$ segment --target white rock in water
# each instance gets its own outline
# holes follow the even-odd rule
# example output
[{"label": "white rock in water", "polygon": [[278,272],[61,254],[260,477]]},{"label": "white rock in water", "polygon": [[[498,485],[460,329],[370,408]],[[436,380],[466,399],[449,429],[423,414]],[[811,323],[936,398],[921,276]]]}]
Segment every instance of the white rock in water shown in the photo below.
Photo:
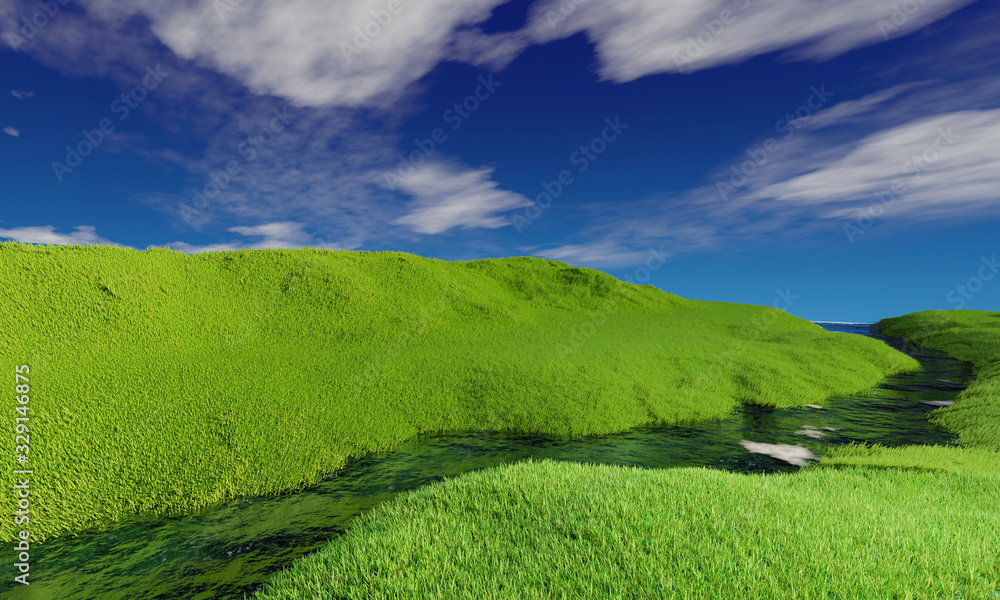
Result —
[{"label": "white rock in water", "polygon": [[822,428],[828,431],[835,431],[839,430],[836,428],[828,427],[824,427]]},{"label": "white rock in water", "polygon": [[741,440],[741,445],[750,452],[766,454],[797,466],[803,466],[807,460],[820,460],[820,457],[814,454],[806,448],[802,446],[778,444],[759,443],[746,440]]},{"label": "white rock in water", "polygon": [[921,401],[922,403],[934,406],[938,406],[942,407],[954,405],[954,401]]},{"label": "white rock in water", "polygon": [[815,439],[821,438],[827,436],[827,434],[817,431],[810,429],[804,429],[795,432],[795,435],[805,435]]},{"label": "white rock in water", "polygon": [[819,405],[811,404],[807,404],[806,406],[810,408],[818,409],[822,409],[823,407]]}]

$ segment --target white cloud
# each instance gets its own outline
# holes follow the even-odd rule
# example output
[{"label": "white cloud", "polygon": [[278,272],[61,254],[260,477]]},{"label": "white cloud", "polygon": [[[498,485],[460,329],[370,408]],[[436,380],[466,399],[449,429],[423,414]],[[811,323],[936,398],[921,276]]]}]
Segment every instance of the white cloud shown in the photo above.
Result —
[{"label": "white cloud", "polygon": [[[890,192],[894,182],[905,185],[905,192],[894,196],[891,211],[896,218],[935,219],[945,216],[971,216],[996,209],[1000,182],[1000,109],[985,111],[962,111],[925,118],[867,136],[838,159],[797,177],[760,186],[748,194],[748,198],[812,206],[825,205],[816,216],[827,218],[842,218],[857,215],[857,208],[876,202],[874,194]],[[808,154],[798,160],[809,161]]]},{"label": "white cloud", "polygon": [[[305,224],[293,222],[276,222],[253,226],[230,227],[228,231],[250,238],[260,237],[264,239],[251,243],[239,241],[204,245],[195,245],[180,241],[162,245],[151,245],[147,248],[166,247],[191,254],[202,252],[235,250],[240,249],[286,248],[295,249],[307,247],[322,249],[347,249],[341,245],[322,240],[305,231]],[[52,225],[47,226],[23,227],[8,229],[0,229],[0,239],[9,239],[23,243],[63,245],[95,245],[122,246],[96,234],[96,228],[92,226],[77,226],[72,234],[58,233]]]},{"label": "white cloud", "polygon": [[11,90],[11,94],[16,98],[22,100],[29,99],[33,97],[34,91]]},{"label": "white cloud", "polygon": [[[516,55],[520,33],[483,34],[467,24],[486,18],[499,0],[410,3],[350,64],[344,63],[337,32],[354,34],[352,18],[357,17],[362,28],[378,2],[350,0],[333,11],[327,2],[240,2],[222,19],[214,10],[218,3],[207,0],[176,4],[91,0],[84,2],[87,12],[63,12],[35,37],[29,52],[34,60],[70,75],[111,78],[125,91],[142,79],[147,65],[161,64],[171,76],[141,107],[152,112],[164,127],[193,144],[206,144],[197,153],[153,147],[139,136],[116,136],[109,149],[125,148],[156,162],[176,164],[188,171],[184,193],[140,192],[135,200],[170,216],[175,227],[201,230],[227,222],[309,221],[310,228],[352,249],[378,238],[410,231],[386,225],[404,212],[403,198],[379,186],[380,175],[395,166],[399,140],[393,127],[420,106],[401,101],[371,120],[370,106],[383,103],[442,60],[457,59],[495,67]],[[248,136],[261,131],[288,102],[267,92],[291,99],[293,120],[252,153],[244,153]],[[235,159],[240,172],[184,220],[181,206],[192,207],[196,192],[206,192],[215,174]],[[31,4],[25,2],[22,10],[5,13],[0,3],[0,31],[16,26],[16,16]],[[125,26],[138,11],[149,17],[151,33],[142,27]],[[295,102],[335,105],[294,107]],[[467,95],[479,84],[470,79]]]},{"label": "white cloud", "polygon": [[179,241],[164,245],[172,249],[191,254],[204,252],[236,250],[241,248],[254,249],[288,248],[295,249],[306,247],[322,249],[345,249],[342,245],[321,241],[314,236],[306,232],[304,224],[295,222],[275,222],[254,226],[244,226],[230,227],[228,231],[250,238],[259,237],[264,239],[253,243],[235,242],[205,245],[194,245]]},{"label": "white cloud", "polygon": [[148,246],[148,248],[164,248],[169,247],[170,249],[190,254],[202,253],[203,252],[228,251],[238,250],[247,246],[245,244],[237,243],[229,243],[202,245],[194,245],[183,242],[178,241],[160,246],[154,245]]},{"label": "white cloud", "polygon": [[[247,101],[245,109],[228,113],[229,122],[216,129],[200,156],[187,158],[160,153],[153,154],[140,147],[136,151],[152,159],[180,164],[190,173],[184,194],[148,194],[139,199],[140,203],[174,217],[176,227],[201,231],[230,221],[263,223],[308,220],[312,230],[333,237],[346,246],[355,247],[365,244],[375,233],[385,233],[387,221],[400,214],[403,200],[374,184],[373,167],[390,164],[396,153],[394,145],[396,138],[385,133],[358,127],[353,110],[300,108],[291,111],[292,118],[280,132],[266,131],[265,139],[255,146],[247,143],[247,138],[268,127],[274,116],[273,109],[281,109],[284,105],[272,98]],[[231,176],[224,174],[229,161],[236,161],[240,171]],[[224,184],[220,187],[213,182],[213,175]],[[196,204],[196,193],[200,194],[201,201]]]},{"label": "white cloud", "polygon": [[521,194],[499,189],[498,184],[490,179],[494,169],[485,168],[473,169],[443,163],[425,163],[414,170],[412,174],[398,182],[399,189],[416,199],[410,203],[410,213],[393,221],[393,224],[409,226],[415,232],[427,234],[438,234],[455,227],[470,228],[477,227],[496,229],[511,224],[509,218],[494,214],[528,206],[533,204]]},{"label": "white cloud", "polygon": [[912,82],[894,86],[890,88],[876,92],[855,100],[841,102],[802,119],[796,119],[789,121],[789,125],[813,130],[831,126],[863,122],[872,112],[881,108],[888,102],[910,90],[924,86],[930,82]]},{"label": "white cloud", "polygon": [[120,245],[97,235],[95,226],[75,226],[75,233],[56,233],[54,226],[21,227],[10,229],[0,229],[0,239],[10,239],[23,243],[65,245],[89,245],[94,244],[116,246]]},{"label": "white cloud", "polygon": [[[827,127],[801,130],[794,139],[782,140],[777,150],[733,192],[723,198],[714,182],[688,191],[623,202],[605,208],[593,224],[573,236],[591,241],[587,244],[567,245],[535,255],[570,262],[601,264],[602,257],[621,256],[621,264],[628,264],[630,249],[662,245],[673,253],[701,251],[733,251],[768,242],[804,244],[838,235],[848,244],[853,238],[848,228],[866,230],[876,222],[886,231],[993,218],[999,215],[1000,163],[1000,109],[956,110],[899,121],[900,114],[921,114],[926,93],[903,99],[900,103],[875,107],[877,97],[888,99],[889,94],[871,94],[852,106],[867,110],[863,128],[856,127],[861,110],[837,110],[834,116],[855,126],[848,135],[831,136]],[[719,170],[721,181],[730,181],[729,165]],[[932,102],[936,107],[950,96],[942,92]],[[871,131],[873,124],[888,121],[882,129]],[[732,164],[746,164],[745,153]],[[826,125],[838,120],[828,117]]]},{"label": "white cloud", "polygon": [[8,135],[11,136],[15,137],[19,137],[20,133],[16,128],[10,127],[3,127],[2,131]]},{"label": "white cloud", "polygon": [[340,0],[334,5],[326,0],[280,0],[233,3],[211,0],[171,3],[156,0],[82,0],[94,17],[120,22],[136,12],[148,17],[152,31],[177,55],[241,80],[253,93],[283,96],[298,106],[386,106],[400,97],[410,83],[416,82],[443,60],[452,59],[480,63],[502,64],[512,58],[524,43],[515,41],[510,35],[490,38],[503,44],[479,43],[471,26],[489,18],[493,8],[505,0],[403,0],[396,15],[388,12],[388,0]]},{"label": "white cloud", "polygon": [[535,256],[568,263],[576,266],[601,267],[605,268],[627,266],[639,264],[646,260],[650,255],[649,251],[639,251],[631,250],[617,243],[604,241],[587,244],[568,244],[545,250],[532,252]]},{"label": "white cloud", "polygon": [[[891,18],[899,3],[895,0],[842,0],[823,2],[811,0],[619,0],[602,2],[589,0],[544,0],[534,8],[529,30],[535,42],[545,42],[584,32],[596,46],[602,77],[619,83],[658,73],[681,73],[741,62],[752,57],[774,51],[795,48],[789,59],[827,59],[858,47],[885,41],[879,21],[892,23]],[[913,14],[897,17],[898,29],[887,34],[891,38],[913,31],[969,4],[975,0],[922,0]]]},{"label": "white cloud", "polygon": [[263,240],[249,245],[250,248],[301,248],[307,246],[314,248],[340,249],[339,245],[327,243],[317,243],[312,235],[304,231],[304,224],[292,222],[276,222],[255,226],[232,227],[227,230],[248,237],[263,237]]}]

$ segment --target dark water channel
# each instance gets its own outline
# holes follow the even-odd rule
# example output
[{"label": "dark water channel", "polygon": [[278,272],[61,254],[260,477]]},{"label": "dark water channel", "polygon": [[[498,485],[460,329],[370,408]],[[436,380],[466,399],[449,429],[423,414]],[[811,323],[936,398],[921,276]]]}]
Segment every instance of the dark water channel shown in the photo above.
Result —
[{"label": "dark water channel", "polygon": [[[924,372],[890,377],[869,395],[843,397],[824,402],[825,409],[799,408],[783,410],[750,406],[737,409],[728,419],[684,427],[641,427],[624,433],[571,440],[499,433],[467,433],[455,435],[427,435],[401,445],[397,450],[356,460],[315,486],[300,493],[225,504],[180,517],[135,518],[105,529],[31,545],[31,586],[13,584],[14,569],[7,544],[0,570],[0,596],[14,600],[242,599],[296,559],[317,550],[346,529],[356,516],[400,493],[467,472],[515,462],[531,457],[652,468],[701,466],[747,472],[794,472],[800,468],[769,455],[749,452],[740,443],[741,439],[770,444],[801,445],[820,457],[828,446],[856,442],[879,443],[885,446],[912,444],[956,445],[956,437],[926,420],[936,403],[952,401],[972,377],[972,367],[932,350],[904,348],[900,340],[885,340],[912,355],[924,364]],[[821,324],[829,330],[869,335],[869,325]]]}]

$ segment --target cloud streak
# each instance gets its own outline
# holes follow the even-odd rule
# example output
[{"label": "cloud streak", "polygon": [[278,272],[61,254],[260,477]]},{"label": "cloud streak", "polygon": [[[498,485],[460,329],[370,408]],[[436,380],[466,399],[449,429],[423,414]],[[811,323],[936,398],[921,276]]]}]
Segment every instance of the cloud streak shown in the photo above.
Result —
[{"label": "cloud streak", "polygon": [[[721,198],[714,185],[617,204],[613,210],[599,216],[576,237],[592,240],[585,244],[568,244],[549,251],[534,252],[537,256],[599,266],[618,266],[628,259],[632,248],[664,243],[673,253],[734,251],[767,243],[806,244],[824,233],[840,235],[847,230],[850,242],[873,225],[872,216],[895,226],[954,223],[1000,216],[997,194],[1000,178],[1000,109],[957,110],[894,122],[913,103],[921,103],[922,97],[904,98],[896,105],[885,105],[903,94],[877,93],[847,104],[846,108],[835,106],[816,114],[823,127],[804,128],[774,159],[748,178],[745,186],[728,198]],[[855,128],[853,137],[827,135],[826,130],[836,124],[855,125],[863,112],[869,127],[888,114],[894,121],[875,131],[861,133]]]},{"label": "cloud streak", "polygon": [[[897,3],[884,0],[839,0],[835,2],[818,2],[806,0],[620,0],[615,2],[544,0],[535,6],[529,28],[532,42],[544,43],[583,32],[595,44],[602,78],[620,83],[659,73],[683,73],[742,62],[754,56],[787,49],[786,59],[828,59],[858,47],[886,41],[878,22],[892,18]],[[892,38],[912,32],[969,4],[975,0],[923,0],[916,11],[898,20]]]},{"label": "cloud streak", "polygon": [[870,204],[874,194],[889,190],[896,181],[906,181],[906,190],[891,210],[896,217],[911,219],[937,219],[947,217],[963,217],[997,211],[997,191],[1000,187],[1000,174],[995,166],[1000,163],[1000,109],[987,111],[961,111],[922,119],[868,136],[838,160],[823,165],[811,172],[783,181],[766,184],[748,194],[748,199],[767,200],[821,208],[816,216],[824,219],[842,218],[855,212],[858,200]]},{"label": "cloud streak", "polygon": [[343,249],[338,245],[320,241],[314,236],[305,231],[305,224],[295,222],[275,222],[256,226],[232,227],[227,230],[249,238],[257,237],[264,238],[256,242],[250,243],[239,241],[205,245],[193,245],[179,240],[159,247],[168,247],[172,249],[191,254],[205,252],[238,250],[243,248],[252,249],[269,249],[282,248],[297,249],[305,247],[324,249]]},{"label": "cloud streak", "polygon": [[58,233],[53,225],[47,226],[21,227],[10,229],[0,229],[0,238],[23,243],[63,245],[103,245],[118,246],[120,245],[96,234],[96,228],[92,226],[76,226],[73,233]]},{"label": "cloud streak", "polygon": [[120,21],[138,13],[149,19],[151,31],[177,55],[242,81],[253,94],[282,96],[297,106],[377,106],[386,107],[399,100],[409,86],[445,59],[498,63],[511,59],[523,44],[507,42],[506,49],[479,39],[472,26],[487,19],[501,0],[397,0],[339,0],[334,11],[326,0],[287,0],[236,4],[229,10],[219,10],[219,2],[212,0],[168,4],[157,0],[126,2],[111,0],[81,0],[95,17],[108,21]]},{"label": "cloud streak", "polygon": [[430,235],[442,233],[456,227],[468,229],[477,228],[496,229],[511,224],[509,218],[496,214],[531,205],[530,201],[523,195],[500,189],[497,183],[489,179],[494,171],[488,168],[472,169],[445,163],[424,163],[398,185],[404,192],[414,197],[407,214],[394,220],[393,224],[407,226],[416,232]]}]

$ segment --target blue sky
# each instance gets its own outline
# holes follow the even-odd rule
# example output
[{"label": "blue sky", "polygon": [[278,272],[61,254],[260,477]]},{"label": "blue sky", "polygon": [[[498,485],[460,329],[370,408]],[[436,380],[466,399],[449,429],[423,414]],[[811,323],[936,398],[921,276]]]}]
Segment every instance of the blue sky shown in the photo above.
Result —
[{"label": "blue sky", "polygon": [[628,0],[422,0],[193,0],[171,3],[150,0],[0,1],[0,208],[0,238],[35,243],[100,243],[144,248],[163,245],[187,252],[266,247],[316,247],[374,251],[395,250],[447,260],[531,255],[588,267],[690,298],[778,306],[809,320],[870,321],[924,309],[1000,309],[1000,36],[1000,6],[984,0],[840,0]]}]

